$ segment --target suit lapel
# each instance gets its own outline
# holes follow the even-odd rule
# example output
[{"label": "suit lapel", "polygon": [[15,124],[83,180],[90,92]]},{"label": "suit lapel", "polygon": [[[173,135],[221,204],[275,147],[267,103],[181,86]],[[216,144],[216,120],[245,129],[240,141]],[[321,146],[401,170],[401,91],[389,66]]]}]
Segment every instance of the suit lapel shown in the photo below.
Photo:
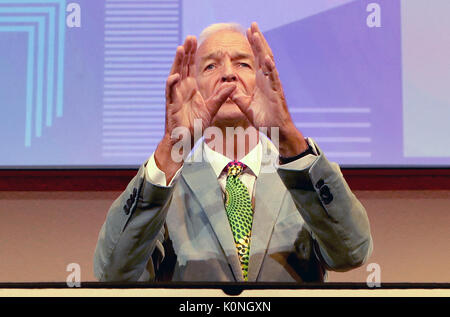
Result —
[{"label": "suit lapel", "polygon": [[242,272],[234,240],[224,206],[223,195],[213,170],[209,163],[204,161],[195,163],[186,163],[183,168],[182,175],[193,194],[199,202],[209,221],[235,277],[236,281],[243,281]]},{"label": "suit lapel", "polygon": [[[235,244],[231,228],[225,210],[222,191],[212,168],[209,163],[203,160],[192,159],[199,162],[186,162],[183,168],[182,176],[191,190],[193,194],[199,202],[209,221],[235,277],[236,281],[243,281],[242,271]],[[248,281],[253,282],[257,280],[272,234],[286,191],[285,186],[274,168],[267,173],[262,169],[257,178],[255,184],[255,203],[250,250]],[[201,147],[195,151],[197,156],[202,151]],[[263,152],[263,157],[267,159],[267,153]],[[265,144],[266,140],[262,137],[261,141]],[[278,154],[272,154],[277,158]]]},{"label": "suit lapel", "polygon": [[272,235],[273,229],[277,219],[285,193],[285,187],[276,171],[269,173],[260,173],[255,184],[255,204],[251,238],[248,281],[253,283],[257,278]]}]

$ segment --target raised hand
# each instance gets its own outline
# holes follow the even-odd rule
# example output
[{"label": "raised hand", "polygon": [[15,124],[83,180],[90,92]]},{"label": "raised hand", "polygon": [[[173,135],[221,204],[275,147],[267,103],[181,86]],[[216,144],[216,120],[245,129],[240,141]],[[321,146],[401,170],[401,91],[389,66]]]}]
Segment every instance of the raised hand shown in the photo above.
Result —
[{"label": "raised hand", "polygon": [[177,170],[182,164],[182,162],[173,162],[171,158],[172,146],[180,140],[172,137],[172,133],[175,128],[186,128],[192,138],[190,146],[194,146],[194,119],[200,119],[204,130],[211,124],[212,119],[220,107],[230,95],[237,86],[233,83],[224,83],[217,87],[216,91],[206,100],[204,100],[198,89],[195,77],[195,56],[197,48],[197,39],[193,36],[188,36],[182,46],[178,46],[172,67],[166,83],[166,106],[165,131],[163,139],[158,146],[155,153],[155,158],[158,166],[167,174],[169,179],[173,176],[172,172]]},{"label": "raised hand", "polygon": [[280,154],[284,156],[292,156],[297,154],[307,147],[306,143],[301,132],[297,130],[289,112],[279,75],[275,65],[274,57],[271,49],[255,21],[247,31],[247,37],[253,52],[255,58],[256,74],[256,86],[252,95],[247,95],[239,90],[234,91],[231,97],[255,128],[259,128],[263,127],[268,128],[269,138],[270,136],[271,127],[279,127]]},{"label": "raised hand", "polygon": [[201,119],[203,129],[207,128],[210,124],[212,119],[217,112],[219,108],[237,86],[232,83],[225,83],[219,86],[210,98],[204,100],[198,89],[195,77],[195,58],[197,43],[195,36],[188,36],[183,46],[179,46],[176,51],[175,60],[166,84],[166,134],[170,135],[174,128],[179,127],[187,127],[192,135],[194,135],[193,131],[194,119]]}]

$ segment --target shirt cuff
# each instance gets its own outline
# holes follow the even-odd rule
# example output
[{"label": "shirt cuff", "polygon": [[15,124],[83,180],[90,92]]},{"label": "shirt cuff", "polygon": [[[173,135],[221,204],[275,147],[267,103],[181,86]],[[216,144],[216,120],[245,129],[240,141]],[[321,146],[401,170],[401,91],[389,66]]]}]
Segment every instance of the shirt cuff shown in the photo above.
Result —
[{"label": "shirt cuff", "polygon": [[308,167],[316,160],[319,153],[312,139],[308,137],[306,139],[312,150],[314,154],[308,154],[294,161],[285,164],[279,165],[277,162],[277,168],[280,167],[288,169],[297,170],[299,170],[304,169]]},{"label": "shirt cuff", "polygon": [[165,173],[158,168],[154,157],[154,152],[148,161],[146,167],[145,176],[147,180],[148,181],[153,184],[166,187],[170,187],[179,177],[182,167],[177,171],[172,179],[168,185],[167,182]]}]

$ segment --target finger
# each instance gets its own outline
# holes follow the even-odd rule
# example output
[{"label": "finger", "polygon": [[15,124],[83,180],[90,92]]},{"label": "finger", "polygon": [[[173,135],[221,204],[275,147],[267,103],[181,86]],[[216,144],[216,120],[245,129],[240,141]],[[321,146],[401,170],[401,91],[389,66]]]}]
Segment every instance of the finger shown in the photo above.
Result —
[{"label": "finger", "polygon": [[250,44],[250,46],[252,50],[253,54],[254,55],[256,64],[258,65],[257,57],[257,53],[255,47],[253,46],[255,46],[253,37],[253,33],[252,33],[250,28],[248,28],[246,34],[247,32],[247,38]]},{"label": "finger", "polygon": [[187,36],[183,45],[184,47],[185,52],[181,68],[181,75],[182,79],[186,78],[188,74],[188,68],[189,56],[191,48],[191,41],[190,36]]},{"label": "finger", "polygon": [[192,40],[191,46],[191,50],[189,54],[188,69],[188,76],[195,76],[195,59],[197,47],[197,40],[195,36],[193,36],[191,42]]},{"label": "finger", "polygon": [[251,25],[251,27],[252,33],[256,33],[260,36],[265,52],[266,50],[265,54],[268,54],[273,60],[273,53],[264,36],[259,28],[258,24],[255,22],[254,21]]},{"label": "finger", "polygon": [[232,83],[224,83],[226,84],[222,84],[215,94],[208,99],[207,104],[208,109],[210,113],[211,117],[214,117],[217,112],[222,105],[228,98],[236,88],[236,84]]},{"label": "finger", "polygon": [[178,83],[180,79],[180,74],[178,73],[176,73],[169,76],[166,83],[166,89],[165,93],[166,101],[167,104],[171,104],[174,102],[175,96],[175,87],[177,83]]},{"label": "finger", "polygon": [[274,90],[279,90],[281,87],[281,83],[279,79],[279,75],[274,62],[270,56],[266,54],[265,63],[265,67],[267,70],[266,72],[269,79],[271,88]]},{"label": "finger", "polygon": [[247,28],[246,33],[248,40],[250,44],[251,46],[252,44],[252,33],[250,28]]},{"label": "finger", "polygon": [[185,52],[183,46],[178,46],[176,52],[174,59],[174,61],[171,68],[170,75],[172,75],[176,73],[180,73]]},{"label": "finger", "polygon": [[250,96],[245,95],[245,94],[237,89],[231,94],[230,98],[232,99],[232,100],[240,109],[244,114],[248,113],[248,108],[250,105],[252,97]]},{"label": "finger", "polygon": [[247,31],[247,37],[251,47],[253,54],[255,58],[256,67],[261,68],[261,61],[260,54],[256,46],[257,45],[256,42],[255,37],[256,33],[251,32],[251,28],[248,28]]},{"label": "finger", "polygon": [[253,37],[254,45],[258,62],[259,66],[263,71],[263,72],[267,72],[267,69],[265,63],[266,52],[263,45],[260,35],[257,33],[253,33]]}]

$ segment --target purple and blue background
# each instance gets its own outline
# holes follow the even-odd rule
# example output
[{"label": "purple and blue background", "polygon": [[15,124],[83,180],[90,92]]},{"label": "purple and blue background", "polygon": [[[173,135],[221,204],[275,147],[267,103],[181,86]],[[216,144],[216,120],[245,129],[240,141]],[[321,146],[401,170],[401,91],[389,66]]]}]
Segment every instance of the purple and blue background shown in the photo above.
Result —
[{"label": "purple and blue background", "polygon": [[[450,7],[449,0],[330,0],[238,1],[180,0],[170,1],[134,0],[78,1],[52,0],[0,0],[0,167],[91,168],[137,167],[151,155],[163,133],[164,119],[164,84],[173,59],[175,49],[188,34],[198,35],[204,27],[217,22],[238,22],[247,28],[252,21],[257,21],[273,50],[291,113],[298,127],[304,135],[314,138],[330,159],[344,166],[373,167],[450,166],[450,21],[447,17]],[[67,27],[67,4],[78,3],[81,10],[81,27]],[[366,22],[369,3],[379,4],[381,27],[369,27]]]}]

